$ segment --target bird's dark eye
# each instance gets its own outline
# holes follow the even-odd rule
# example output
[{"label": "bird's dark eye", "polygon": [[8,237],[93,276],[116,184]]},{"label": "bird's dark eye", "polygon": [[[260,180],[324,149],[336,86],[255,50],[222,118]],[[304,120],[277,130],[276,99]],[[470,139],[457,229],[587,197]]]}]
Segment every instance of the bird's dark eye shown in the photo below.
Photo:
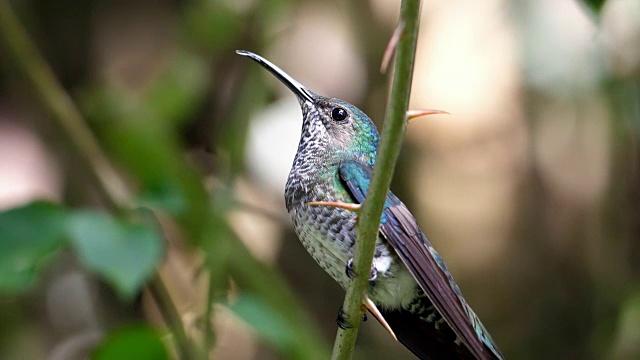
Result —
[{"label": "bird's dark eye", "polygon": [[336,121],[341,121],[347,118],[348,114],[346,110],[340,107],[337,107],[332,110],[331,115],[332,119]]}]

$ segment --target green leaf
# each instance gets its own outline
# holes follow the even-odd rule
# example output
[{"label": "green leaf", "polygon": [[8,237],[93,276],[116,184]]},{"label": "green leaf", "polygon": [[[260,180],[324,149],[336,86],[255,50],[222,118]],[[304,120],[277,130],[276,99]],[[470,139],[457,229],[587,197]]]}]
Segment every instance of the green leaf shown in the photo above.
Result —
[{"label": "green leaf", "polygon": [[97,349],[91,358],[94,360],[120,360],[125,359],[148,360],[165,360],[169,359],[168,352],[157,331],[145,326],[136,326],[118,330],[110,334]]},{"label": "green leaf", "polygon": [[249,293],[245,293],[240,296],[238,300],[229,307],[237,315],[253,327],[261,337],[281,350],[285,354],[291,353],[296,346],[296,335],[295,330],[289,326],[283,318],[279,316],[275,310],[259,297]]},{"label": "green leaf", "polygon": [[62,244],[64,237],[65,211],[60,207],[50,203],[36,202],[25,206],[0,213],[0,292],[14,293],[26,288],[34,281],[46,258],[56,252]]},{"label": "green leaf", "polygon": [[141,222],[128,222],[114,218],[107,214],[95,211],[82,211],[70,215],[68,222],[68,229],[71,241],[80,259],[87,267],[102,276],[114,286],[124,298],[130,298],[136,294],[144,283],[150,278],[163,255],[163,241],[155,227]]}]

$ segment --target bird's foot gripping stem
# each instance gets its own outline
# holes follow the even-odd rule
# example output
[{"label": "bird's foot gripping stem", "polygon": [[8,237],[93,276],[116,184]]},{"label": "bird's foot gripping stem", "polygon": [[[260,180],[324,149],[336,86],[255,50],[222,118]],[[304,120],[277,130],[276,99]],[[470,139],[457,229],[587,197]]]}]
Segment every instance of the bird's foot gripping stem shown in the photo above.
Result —
[{"label": "bird's foot gripping stem", "polygon": [[[337,324],[341,329],[345,330],[354,327],[352,326],[351,326],[346,318],[343,307],[340,307],[337,314]],[[362,322],[367,321],[367,316],[365,312],[362,317]]]},{"label": "bird's foot gripping stem", "polygon": [[[345,273],[350,279],[354,279],[359,276],[358,275],[353,268],[353,258],[350,258],[347,262],[345,269]],[[372,265],[370,276],[368,280],[370,283],[374,283],[377,278],[377,270],[374,265],[373,267]]]},{"label": "bird's foot gripping stem", "polygon": [[337,319],[336,319],[338,327],[339,327],[344,330],[346,330],[352,327],[353,326],[349,325],[345,316],[344,310],[342,306],[341,306],[338,311],[337,315]]},{"label": "bird's foot gripping stem", "polygon": [[[376,306],[368,297],[366,297],[363,304],[370,313],[374,316],[397,342],[397,337]],[[337,320],[337,324],[341,329],[346,330],[353,327],[348,323],[345,315],[344,310],[341,306],[338,311]],[[362,321],[367,321],[367,317],[365,312],[362,317]]]}]

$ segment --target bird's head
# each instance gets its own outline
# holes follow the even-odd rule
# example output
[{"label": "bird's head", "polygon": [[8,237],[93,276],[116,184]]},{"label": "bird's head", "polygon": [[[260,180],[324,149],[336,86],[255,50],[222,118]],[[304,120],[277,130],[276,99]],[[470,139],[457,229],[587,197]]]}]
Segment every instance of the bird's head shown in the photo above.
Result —
[{"label": "bird's head", "polygon": [[258,55],[247,51],[237,50],[238,54],[252,59],[264,67],[288,87],[297,97],[303,113],[303,123],[300,146],[314,147],[317,152],[325,153],[343,160],[350,159],[357,159],[371,166],[374,166],[379,140],[379,135],[376,127],[366,114],[353,105],[342,100],[320,96],[309,90],[276,66]]}]

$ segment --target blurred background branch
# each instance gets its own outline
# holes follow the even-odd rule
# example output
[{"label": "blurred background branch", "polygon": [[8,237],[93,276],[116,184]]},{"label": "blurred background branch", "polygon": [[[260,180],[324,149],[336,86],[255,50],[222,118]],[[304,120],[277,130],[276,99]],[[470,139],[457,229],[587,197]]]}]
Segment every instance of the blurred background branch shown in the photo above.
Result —
[{"label": "blurred background branch", "polygon": [[115,209],[125,202],[124,185],[120,183],[111,166],[96,142],[90,130],[86,125],[71,99],[56,80],[54,75],[39,54],[19,22],[7,1],[1,1],[0,6],[0,33],[9,55],[13,57],[13,62],[21,71],[32,86],[34,95],[38,97],[60,130],[62,135],[75,147],[74,155],[81,160],[86,172],[91,175],[101,196],[102,200]]}]

